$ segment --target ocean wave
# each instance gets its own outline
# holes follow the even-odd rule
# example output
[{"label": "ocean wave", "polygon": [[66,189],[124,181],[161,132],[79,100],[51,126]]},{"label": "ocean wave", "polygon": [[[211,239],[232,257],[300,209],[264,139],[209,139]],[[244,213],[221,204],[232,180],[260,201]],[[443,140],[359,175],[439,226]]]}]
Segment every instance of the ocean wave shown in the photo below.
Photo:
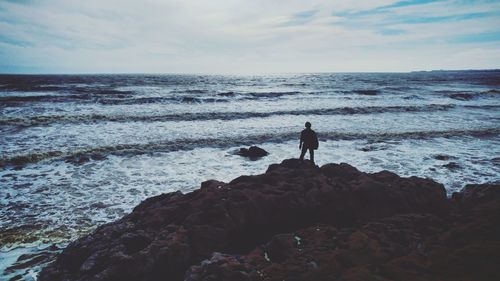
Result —
[{"label": "ocean wave", "polygon": [[[285,132],[277,134],[261,134],[223,138],[205,138],[185,139],[165,140],[147,143],[129,144],[121,144],[106,146],[85,148],[69,151],[51,151],[10,156],[0,158],[0,168],[17,167],[21,167],[31,163],[35,163],[44,160],[63,160],[78,165],[85,163],[91,160],[101,160],[106,159],[108,155],[116,155],[120,156],[133,155],[139,155],[148,153],[180,151],[181,150],[191,150],[196,148],[209,147],[226,148],[256,144],[267,143],[280,143],[297,139],[299,133],[295,132]],[[377,142],[394,140],[417,139],[443,138],[471,136],[479,138],[496,137],[500,134],[500,128],[485,128],[474,130],[419,131],[411,132],[366,133],[338,132],[317,132],[321,141],[350,140],[365,140],[372,143]]]},{"label": "ocean wave", "polygon": [[130,105],[135,104],[160,103],[179,103],[183,104],[198,103],[217,103],[241,100],[251,100],[270,99],[277,98],[288,95],[295,95],[303,92],[255,92],[245,93],[228,91],[206,96],[200,95],[191,96],[187,95],[156,97],[141,97],[119,98],[97,98],[94,102],[106,105]]},{"label": "ocean wave", "polygon": [[224,102],[228,102],[228,100],[227,99],[217,98],[213,98],[209,97],[207,98],[191,97],[185,97],[178,99],[173,99],[182,103],[213,103]]},{"label": "ocean wave", "polygon": [[150,97],[146,96],[136,96],[131,92],[126,92],[110,90],[103,90],[96,92],[88,93],[68,94],[24,95],[18,95],[0,96],[0,106],[7,107],[26,105],[36,102],[55,102],[62,103],[66,102],[95,103],[105,105],[124,105],[147,104],[159,103],[157,104],[174,103],[186,104],[195,103],[213,103],[228,102],[234,100],[249,100],[270,99],[277,98],[288,95],[294,95],[302,92],[254,92],[246,93],[222,92],[215,95],[201,95],[189,96],[185,95],[171,96],[172,95]]},{"label": "ocean wave", "polygon": [[407,100],[423,100],[425,99],[421,96],[417,95],[408,95],[410,96],[406,96],[402,97],[402,99]]},{"label": "ocean wave", "polygon": [[371,96],[375,96],[379,94],[380,94],[380,90],[374,89],[362,89],[358,90],[354,90],[350,92],[360,95]]},{"label": "ocean wave", "polygon": [[281,85],[281,86],[290,87],[305,87],[309,85],[308,83],[284,83],[282,84]]},{"label": "ocean wave", "polygon": [[[13,92],[6,96],[0,96],[0,106],[7,107],[16,106],[38,102],[55,102],[59,103],[70,102],[86,102],[90,103],[113,104],[113,102],[120,102],[127,103],[127,101],[134,101],[133,97],[134,93],[129,91],[106,90],[90,91],[88,89],[80,91],[72,89],[66,93],[49,93],[26,95],[26,92],[21,92],[17,94]],[[136,101],[130,103],[141,103],[141,98],[135,98]]]},{"label": "ocean wave", "polygon": [[481,109],[490,110],[496,110],[500,109],[500,105],[465,105],[462,107],[469,108]]},{"label": "ocean wave", "polygon": [[304,92],[298,91],[290,91],[286,92],[256,92],[244,93],[241,95],[246,95],[259,98],[274,98],[278,97],[291,95],[304,94]]},{"label": "ocean wave", "polygon": [[46,95],[34,95],[12,96],[4,96],[0,97],[0,104],[3,106],[16,105],[24,103],[39,102],[67,102],[73,100],[90,100],[92,96],[84,95],[53,95],[50,94]]},{"label": "ocean wave", "polygon": [[494,94],[500,94],[500,89],[490,89],[492,90],[485,91],[485,93]]},{"label": "ocean wave", "polygon": [[479,92],[467,91],[452,91],[448,90],[440,91],[435,91],[436,93],[441,94],[449,98],[457,100],[465,101],[476,100],[474,99],[485,98],[498,97],[499,93],[500,95],[500,90],[495,89],[492,89],[488,90]]},{"label": "ocean wave", "polygon": [[114,122],[147,122],[170,121],[191,121],[214,120],[234,120],[239,119],[262,118],[279,115],[345,115],[406,112],[421,112],[444,111],[452,109],[455,105],[430,104],[419,106],[394,106],[348,107],[322,109],[300,110],[293,111],[289,110],[265,112],[217,112],[195,113],[185,113],[161,115],[151,115],[147,116],[135,115],[131,116],[127,115],[103,115],[99,114],[79,115],[56,115],[44,116],[22,117],[0,117],[0,126],[4,125],[19,126],[24,127],[48,125],[52,123],[77,123]]},{"label": "ocean wave", "polygon": [[186,93],[193,94],[199,94],[208,93],[208,90],[204,89],[186,89],[182,90],[175,90],[171,92],[174,93],[178,93],[182,94]]},{"label": "ocean wave", "polygon": [[232,97],[236,95],[236,93],[232,91],[228,91],[226,92],[221,92],[216,94],[219,96],[228,97]]},{"label": "ocean wave", "polygon": [[406,86],[388,86],[384,87],[385,90],[396,91],[402,91],[400,92],[414,90],[416,89],[414,87]]}]

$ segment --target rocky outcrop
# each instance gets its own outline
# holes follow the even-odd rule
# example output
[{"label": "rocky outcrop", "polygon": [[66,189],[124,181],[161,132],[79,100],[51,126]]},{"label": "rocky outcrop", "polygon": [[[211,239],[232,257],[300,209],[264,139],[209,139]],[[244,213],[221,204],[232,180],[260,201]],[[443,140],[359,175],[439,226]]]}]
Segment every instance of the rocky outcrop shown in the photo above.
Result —
[{"label": "rocky outcrop", "polygon": [[[413,177],[405,179],[387,171],[371,174],[364,173],[346,164],[327,164],[320,168],[308,162],[291,159],[270,166],[265,174],[253,176],[241,176],[228,183],[213,181],[204,182],[198,190],[185,194],[174,192],[147,199],[121,220],[100,227],[90,235],[71,243],[55,261],[41,272],[39,280],[227,280],[432,280],[433,276],[448,278],[443,272],[453,271],[453,261],[466,262],[459,251],[463,251],[481,260],[483,247],[493,239],[489,235],[499,230],[494,227],[475,247],[467,248],[471,241],[460,239],[460,227],[453,219],[461,219],[475,210],[477,206],[491,203],[469,198],[483,198],[471,188],[467,195],[458,195],[447,201],[443,186],[431,180]],[[466,239],[469,239],[491,229],[472,228]],[[487,225],[493,218],[491,214],[478,222]],[[488,251],[492,262],[498,260],[498,255]],[[492,192],[498,188],[493,186],[480,194]],[[491,262],[483,265],[487,272]],[[454,276],[461,276],[461,267]]]},{"label": "rocky outcrop", "polygon": [[337,280],[348,281],[371,280],[419,280],[424,281],[437,280],[500,280],[500,272],[497,267],[500,262],[500,185],[472,185],[466,187],[462,193],[455,194],[450,206],[452,210],[445,217],[427,213],[401,214],[370,221],[359,226],[342,228],[321,224],[274,236],[266,243],[241,256],[216,253],[199,264],[191,266],[187,272],[185,280],[191,281],[208,280],[277,280]]},{"label": "rocky outcrop", "polygon": [[269,153],[265,150],[259,147],[255,146],[251,146],[247,149],[248,148],[241,148],[235,153],[241,156],[250,158],[251,159],[255,160],[268,155]]}]

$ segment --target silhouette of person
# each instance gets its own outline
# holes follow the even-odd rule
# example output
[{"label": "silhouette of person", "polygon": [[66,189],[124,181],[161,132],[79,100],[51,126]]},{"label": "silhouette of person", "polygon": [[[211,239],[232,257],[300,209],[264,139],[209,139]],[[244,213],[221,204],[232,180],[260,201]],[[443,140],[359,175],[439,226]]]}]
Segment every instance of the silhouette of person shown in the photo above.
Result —
[{"label": "silhouette of person", "polygon": [[300,160],[303,160],[305,154],[308,149],[309,151],[311,163],[312,161],[314,164],[314,150],[317,149],[319,144],[318,139],[316,134],[311,128],[311,123],[306,121],[305,126],[306,128],[301,132],[300,139],[299,149],[301,149]]}]

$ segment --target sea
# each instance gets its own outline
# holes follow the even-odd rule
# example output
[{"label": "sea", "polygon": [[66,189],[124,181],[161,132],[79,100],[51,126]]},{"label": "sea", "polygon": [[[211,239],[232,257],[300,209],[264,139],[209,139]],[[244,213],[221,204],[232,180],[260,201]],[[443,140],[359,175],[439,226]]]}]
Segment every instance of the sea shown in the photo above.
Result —
[{"label": "sea", "polygon": [[[310,121],[321,142],[315,156],[317,165],[346,162],[365,172],[390,171],[400,175],[431,178],[443,184],[449,195],[472,183],[500,183],[500,70],[483,71],[441,71],[398,73],[323,73],[245,76],[237,75],[151,75],[147,74],[107,75],[0,75],[0,280],[36,280],[37,273],[46,265],[70,242],[92,231],[98,226],[115,220],[129,213],[141,201],[152,196],[175,191],[189,192],[199,188],[201,182],[211,179],[229,181],[237,176],[264,173],[270,164],[299,156],[299,135],[306,121]],[[239,148],[256,145],[268,151],[269,155],[257,160],[244,158],[235,153]]]}]

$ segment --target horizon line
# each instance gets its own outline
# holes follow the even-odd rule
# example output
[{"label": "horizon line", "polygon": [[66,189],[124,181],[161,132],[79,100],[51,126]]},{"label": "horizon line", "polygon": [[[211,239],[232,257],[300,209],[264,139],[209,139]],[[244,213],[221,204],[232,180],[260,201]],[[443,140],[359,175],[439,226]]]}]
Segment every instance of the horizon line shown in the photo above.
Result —
[{"label": "horizon line", "polygon": [[245,76],[250,75],[254,76],[269,75],[285,75],[308,74],[353,74],[374,73],[372,74],[381,73],[407,73],[430,72],[449,72],[472,71],[500,71],[500,68],[470,68],[468,69],[441,69],[421,70],[399,71],[329,71],[307,72],[279,72],[241,73],[228,73],[220,72],[222,73],[213,72],[215,73],[195,72],[6,72],[4,73],[0,72],[0,75],[4,76],[11,75],[27,75],[25,76],[34,75],[32,76],[39,75],[208,75],[219,76],[217,75],[238,76]]}]

